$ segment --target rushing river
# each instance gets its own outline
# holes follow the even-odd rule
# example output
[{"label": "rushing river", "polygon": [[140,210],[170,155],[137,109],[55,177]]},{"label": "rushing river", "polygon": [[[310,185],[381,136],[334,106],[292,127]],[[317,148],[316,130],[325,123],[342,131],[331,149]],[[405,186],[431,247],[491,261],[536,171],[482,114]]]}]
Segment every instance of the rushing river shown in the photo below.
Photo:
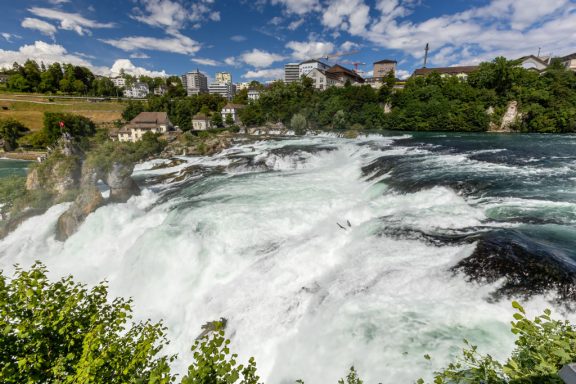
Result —
[{"label": "rushing river", "polygon": [[[224,317],[228,319],[227,333],[243,359],[254,355],[261,375],[267,383],[292,383],[299,377],[307,383],[335,383],[353,364],[367,383],[411,383],[445,364],[459,351],[464,337],[500,359],[508,355],[514,344],[510,331],[511,299],[519,298],[532,315],[551,306],[559,317],[575,318],[565,304],[576,303],[576,137],[546,135],[399,134],[395,136],[372,136],[352,140],[329,137],[290,138],[239,144],[212,158],[182,158],[187,162],[168,168],[153,168],[158,162],[145,163],[134,172],[145,191],[125,204],[108,205],[91,214],[78,232],[64,243],[54,241],[54,225],[67,205],[55,206],[44,215],[30,219],[0,243],[0,264],[8,273],[16,262],[27,267],[37,259],[46,264],[54,277],[71,274],[90,285],[106,278],[113,296],[132,296],[137,319],[165,319],[171,343],[167,351],[180,353],[174,368],[181,372],[191,360],[190,347],[204,322]],[[431,362],[422,358],[428,352]]]}]

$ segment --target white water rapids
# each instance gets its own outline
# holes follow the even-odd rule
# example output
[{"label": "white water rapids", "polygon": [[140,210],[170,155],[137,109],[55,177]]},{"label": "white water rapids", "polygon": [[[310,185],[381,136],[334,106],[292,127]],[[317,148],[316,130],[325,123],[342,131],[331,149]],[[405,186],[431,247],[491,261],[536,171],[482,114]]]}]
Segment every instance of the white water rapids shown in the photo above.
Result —
[{"label": "white water rapids", "polygon": [[[152,176],[176,171],[192,164],[224,167],[224,173],[201,178],[182,187],[175,183],[155,185],[127,203],[108,205],[91,214],[78,232],[64,243],[54,240],[54,225],[67,205],[55,206],[43,215],[30,219],[0,243],[0,265],[10,275],[15,262],[27,267],[41,259],[54,278],[69,274],[88,284],[109,280],[111,296],[133,297],[136,319],[164,320],[171,343],[165,352],[180,354],[174,368],[182,373],[191,361],[190,348],[204,323],[224,317],[228,319],[227,333],[242,361],[254,355],[260,374],[266,383],[291,383],[300,378],[308,384],[337,382],[353,364],[367,383],[411,383],[420,377],[430,378],[432,372],[452,360],[466,338],[499,359],[508,355],[513,346],[509,323],[513,312],[508,300],[491,304],[485,299],[493,287],[465,282],[463,276],[454,276],[448,269],[473,251],[474,244],[459,246],[433,246],[417,240],[392,239],[377,233],[388,222],[400,222],[413,228],[460,228],[479,225],[485,213],[448,188],[436,187],[410,194],[393,193],[384,183],[362,177],[361,167],[380,156],[407,154],[418,150],[389,145],[395,138],[373,137],[355,141],[325,137],[262,142],[240,145],[212,158],[187,158],[187,163],[170,169],[152,170],[140,167],[137,176]],[[337,150],[276,155],[269,151],[281,147],[312,144],[333,145]],[[274,171],[255,166],[231,167],[230,154],[255,156]],[[525,303],[532,315],[546,307],[543,297]],[[168,201],[158,201],[169,191],[177,190]],[[429,362],[422,357],[427,353],[433,357]]]}]

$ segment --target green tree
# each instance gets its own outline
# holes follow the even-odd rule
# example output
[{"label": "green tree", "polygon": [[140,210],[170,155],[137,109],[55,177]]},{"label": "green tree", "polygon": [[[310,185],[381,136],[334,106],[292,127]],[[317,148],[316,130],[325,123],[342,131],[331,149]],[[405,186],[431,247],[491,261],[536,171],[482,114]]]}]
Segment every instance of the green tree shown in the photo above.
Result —
[{"label": "green tree", "polygon": [[139,114],[144,111],[145,111],[145,107],[144,102],[140,101],[129,100],[123,112],[122,113],[122,117],[125,121],[129,121],[136,117]]},{"label": "green tree", "polygon": [[8,78],[7,85],[8,89],[15,91],[26,92],[31,90],[30,84],[27,80],[22,74],[18,73],[13,75],[12,75]]},{"label": "green tree", "polygon": [[212,115],[211,119],[211,123],[213,127],[218,128],[222,128],[224,125],[221,113],[217,112],[214,112]]},{"label": "green tree", "polygon": [[228,126],[234,125],[235,123],[231,113],[226,115],[225,124]]},{"label": "green tree", "polygon": [[0,138],[4,141],[3,148],[6,151],[11,151],[15,149],[18,145],[17,141],[24,135],[29,132],[29,129],[19,122],[11,118],[9,118],[4,120],[0,120]]},{"label": "green tree", "polygon": [[156,383],[170,383],[175,379],[170,373],[169,364],[175,357],[160,355],[162,347],[167,344],[164,326],[149,321],[136,323],[131,322],[131,300],[117,299],[109,302],[106,284],[99,284],[90,290],[66,277],[53,284],[47,279],[45,267],[36,263],[28,272],[17,268],[13,279],[0,275],[0,330],[0,381],[4,383]]},{"label": "green tree", "polygon": [[293,114],[292,120],[291,118],[290,125],[291,129],[293,129],[296,135],[304,135],[306,132],[308,127],[308,123],[306,117],[302,114],[298,113],[294,115]]},{"label": "green tree", "polygon": [[[96,133],[96,125],[88,118],[83,116],[66,113],[44,112],[44,118],[43,129],[50,145],[54,144],[62,135],[63,133],[67,133],[76,139],[79,139],[83,137],[92,136]],[[63,126],[59,124],[63,122]]]}]

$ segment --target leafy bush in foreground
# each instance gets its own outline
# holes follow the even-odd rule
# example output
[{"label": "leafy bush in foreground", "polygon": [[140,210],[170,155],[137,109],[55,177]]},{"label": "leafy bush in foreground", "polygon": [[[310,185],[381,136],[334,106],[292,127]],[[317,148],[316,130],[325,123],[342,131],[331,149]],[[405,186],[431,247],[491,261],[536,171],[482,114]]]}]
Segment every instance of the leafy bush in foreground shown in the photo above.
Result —
[{"label": "leafy bush in foreground", "polygon": [[[454,383],[465,384],[481,383],[488,384],[523,383],[546,384],[563,384],[557,373],[564,365],[576,361],[576,329],[567,321],[554,320],[550,317],[551,311],[546,309],[543,315],[538,316],[533,320],[528,319],[524,310],[520,304],[513,302],[513,307],[518,311],[513,315],[516,321],[512,321],[512,333],[519,336],[515,343],[516,347],[505,363],[499,362],[489,355],[482,355],[477,351],[477,347],[469,344],[465,339],[466,346],[461,357],[442,371],[435,374],[434,384],[450,384]],[[420,378],[419,383],[424,383]]]},{"label": "leafy bush in foreground", "polygon": [[100,284],[89,290],[83,285],[73,282],[71,277],[63,278],[55,283],[49,282],[44,266],[35,264],[28,272],[18,268],[13,280],[0,275],[0,383],[168,383],[173,380],[168,364],[174,357],[160,355],[161,349],[167,342],[162,324],[154,324],[149,321],[137,323],[129,322],[131,318],[131,300],[117,299],[109,303],[107,299],[107,288],[105,284]]},{"label": "leafy bush in foreground", "polygon": [[[166,384],[176,382],[176,375],[171,374],[169,364],[177,357],[162,355],[162,348],[168,344],[162,324],[149,321],[136,323],[131,321],[131,300],[116,299],[109,303],[106,284],[101,283],[90,290],[67,277],[53,283],[48,280],[45,267],[37,262],[28,272],[18,268],[12,280],[0,274],[0,383],[133,383]],[[512,302],[516,311],[511,331],[518,336],[515,350],[505,363],[500,363],[489,355],[482,355],[467,341],[461,358],[435,374],[434,384],[530,384],[562,384],[557,373],[563,365],[576,361],[576,330],[568,321],[552,320],[550,310],[532,320],[528,319],[524,310],[518,303]],[[255,361],[251,357],[247,364],[238,364],[238,355],[231,352],[221,323],[213,322],[213,331],[196,340],[192,348],[194,360],[181,380],[181,384],[259,384]],[[348,374],[337,384],[360,384],[364,383],[352,366]],[[302,379],[295,382],[303,384]]]}]

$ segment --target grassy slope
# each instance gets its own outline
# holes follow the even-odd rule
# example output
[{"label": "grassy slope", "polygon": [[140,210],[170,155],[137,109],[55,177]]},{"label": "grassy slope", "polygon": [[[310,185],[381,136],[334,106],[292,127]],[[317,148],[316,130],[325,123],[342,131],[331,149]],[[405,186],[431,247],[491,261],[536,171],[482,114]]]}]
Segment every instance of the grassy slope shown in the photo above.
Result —
[{"label": "grassy slope", "polygon": [[[32,130],[38,130],[42,128],[43,120],[43,113],[47,111],[54,112],[64,112],[73,113],[85,116],[93,120],[96,124],[109,123],[121,118],[121,113],[124,108],[124,104],[116,101],[96,102],[90,102],[85,99],[65,99],[55,98],[53,102],[48,102],[48,97],[34,94],[27,95],[6,93],[0,93],[0,119],[10,117],[19,121]],[[7,106],[8,110],[1,108]]]}]

